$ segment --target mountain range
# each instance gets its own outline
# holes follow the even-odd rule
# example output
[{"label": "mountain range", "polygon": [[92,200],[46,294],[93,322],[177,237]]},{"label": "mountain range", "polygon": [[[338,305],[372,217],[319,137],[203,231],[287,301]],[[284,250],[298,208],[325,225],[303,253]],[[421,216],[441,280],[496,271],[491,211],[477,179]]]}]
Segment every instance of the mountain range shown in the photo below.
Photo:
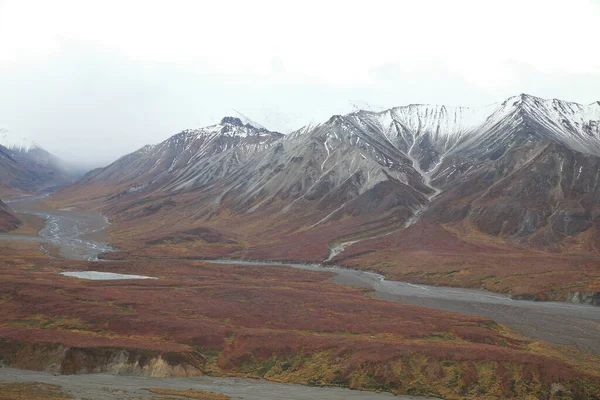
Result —
[{"label": "mountain range", "polygon": [[34,142],[25,138],[18,137],[5,129],[0,129],[0,185],[15,189],[33,192],[42,192],[52,190],[72,182],[73,178],[66,163],[50,153]]},{"label": "mountain range", "polygon": [[146,146],[106,167],[92,171],[76,183],[56,193],[55,200],[102,209],[115,224],[112,232],[141,248],[151,245],[164,252],[173,247],[184,247],[208,256],[215,254],[251,258],[286,259],[353,263],[350,258],[386,252],[388,258],[396,254],[388,248],[380,249],[378,243],[419,229],[419,248],[435,249],[439,237],[450,234],[455,242],[448,250],[474,242],[486,248],[537,251],[549,254],[572,252],[597,252],[600,247],[599,225],[600,207],[600,102],[587,105],[521,94],[485,107],[475,108],[412,104],[379,112],[361,111],[332,116],[329,120],[284,135],[229,117],[210,127],[183,131],[156,145]]}]

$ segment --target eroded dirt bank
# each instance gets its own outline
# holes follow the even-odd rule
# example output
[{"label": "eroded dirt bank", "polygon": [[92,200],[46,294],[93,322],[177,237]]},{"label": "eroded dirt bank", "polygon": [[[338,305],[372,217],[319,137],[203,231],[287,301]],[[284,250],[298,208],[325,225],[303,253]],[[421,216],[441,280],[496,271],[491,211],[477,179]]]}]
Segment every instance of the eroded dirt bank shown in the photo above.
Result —
[{"label": "eroded dirt bank", "polygon": [[38,342],[31,341],[0,338],[0,365],[64,375],[95,373],[102,373],[137,376],[168,377],[186,377],[203,375],[202,365],[204,361],[203,355],[192,351],[160,351],[147,349],[115,347],[93,347],[67,346],[60,343]]}]

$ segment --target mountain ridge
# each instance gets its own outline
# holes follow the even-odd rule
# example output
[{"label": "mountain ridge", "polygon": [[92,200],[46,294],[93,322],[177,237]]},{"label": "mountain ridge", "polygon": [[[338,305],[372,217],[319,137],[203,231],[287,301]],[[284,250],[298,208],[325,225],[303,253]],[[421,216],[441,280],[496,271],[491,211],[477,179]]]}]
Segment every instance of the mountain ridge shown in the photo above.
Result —
[{"label": "mountain ridge", "polygon": [[44,149],[36,143],[27,139],[15,138],[7,129],[0,129],[0,184],[6,187],[33,192],[48,191],[72,182],[73,178],[66,163]]},{"label": "mountain ridge", "polygon": [[[355,251],[375,259],[389,251],[375,245],[380,241],[391,241],[413,227],[424,227],[423,248],[431,248],[441,231],[448,230],[458,243],[474,241],[478,244],[467,249],[485,249],[491,240],[495,247],[511,252],[599,254],[600,250],[600,122],[600,107],[520,95],[480,108],[437,106],[401,106],[380,112],[362,111],[333,116],[323,123],[306,126],[285,136],[224,118],[218,125],[182,132],[157,145],[141,148],[52,197],[63,204],[101,208],[114,223],[115,236],[127,233],[141,252],[170,251],[164,244],[174,239],[173,246],[187,246],[236,257],[352,263],[354,259],[366,259]],[[201,227],[226,240],[218,245],[195,240],[186,233]]]},{"label": "mountain ridge", "polygon": [[[147,154],[164,152],[166,147],[175,147],[169,166],[159,165],[160,157],[141,172],[124,177],[135,180],[139,175],[149,175],[157,169],[171,173],[178,168],[182,169],[181,176],[162,177],[160,189],[170,191],[190,190],[210,183],[216,175],[219,179],[232,173],[255,155],[280,144],[291,152],[298,142],[302,146],[312,146],[313,156],[301,151],[294,158],[318,157],[321,170],[303,171],[309,175],[322,175],[331,171],[330,165],[340,144],[349,147],[341,152],[354,158],[371,159],[374,164],[359,172],[371,186],[378,179],[392,178],[415,189],[430,200],[444,191],[444,182],[461,174],[457,169],[451,170],[447,164],[456,164],[462,153],[468,157],[473,148],[479,153],[483,150],[483,157],[498,157],[515,143],[526,142],[531,131],[535,131],[541,140],[556,140],[580,152],[600,154],[600,128],[591,117],[600,118],[600,108],[587,112],[586,106],[577,103],[543,99],[524,94],[480,108],[416,105],[395,107],[379,112],[361,110],[344,115],[334,115],[326,122],[302,128],[288,135],[276,133],[244,123],[237,117],[224,117],[221,123],[204,128],[184,130],[157,145],[147,146],[118,160],[112,164],[126,163],[133,157],[143,157]],[[232,143],[224,141],[224,137],[242,138],[263,137],[264,141],[249,143],[236,139],[235,151],[228,151]],[[105,173],[112,165],[91,175],[86,175],[86,179],[111,179]],[[202,160],[205,165],[216,162],[218,166],[208,169],[186,166]],[[564,123],[558,135],[556,121],[566,114],[573,118]],[[580,136],[585,126],[595,129],[587,138]],[[244,194],[251,198],[265,188],[258,187]],[[358,172],[349,175],[350,166],[347,173],[336,171],[345,181]],[[532,110],[537,107],[543,111],[532,116]],[[127,189],[137,191],[142,187],[138,184]],[[200,139],[207,141],[209,145],[196,145]],[[156,183],[151,180],[140,185],[150,185]],[[371,172],[380,177],[372,181]],[[212,157],[220,160],[205,161]],[[227,158],[221,153],[230,153]],[[202,173],[204,178],[197,177]]]}]

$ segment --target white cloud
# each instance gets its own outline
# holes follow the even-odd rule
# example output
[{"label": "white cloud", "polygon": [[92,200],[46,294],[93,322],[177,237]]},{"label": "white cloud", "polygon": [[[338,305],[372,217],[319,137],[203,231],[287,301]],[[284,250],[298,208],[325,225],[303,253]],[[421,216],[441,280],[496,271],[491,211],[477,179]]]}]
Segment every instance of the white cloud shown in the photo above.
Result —
[{"label": "white cloud", "polygon": [[[92,131],[109,137],[126,125],[129,145],[118,149],[123,151],[166,137],[174,129],[207,122],[234,107],[256,119],[275,121],[274,128],[283,129],[348,110],[350,102],[364,101],[389,107],[408,102],[432,102],[473,103],[500,100],[506,96],[545,86],[535,76],[562,82],[578,82],[559,87],[547,81],[556,91],[550,96],[583,102],[595,101],[589,87],[596,85],[600,75],[600,54],[597,50],[597,30],[600,25],[600,4],[587,0],[422,1],[305,1],[301,2],[255,1],[0,1],[0,82],[3,95],[17,98],[0,102],[6,114],[0,117],[35,138],[39,129],[48,129],[55,138],[66,136],[77,143],[76,127],[81,120],[96,120]],[[28,103],[24,98],[52,97],[53,102]],[[33,113],[40,118],[39,123],[18,122]],[[101,122],[93,113],[104,105]],[[118,155],[116,150],[107,149],[107,158]],[[140,121],[139,114],[149,114],[148,121]],[[584,76],[593,81],[591,85],[579,79]],[[77,117],[67,111],[79,109]],[[69,115],[69,123],[59,122]]]}]

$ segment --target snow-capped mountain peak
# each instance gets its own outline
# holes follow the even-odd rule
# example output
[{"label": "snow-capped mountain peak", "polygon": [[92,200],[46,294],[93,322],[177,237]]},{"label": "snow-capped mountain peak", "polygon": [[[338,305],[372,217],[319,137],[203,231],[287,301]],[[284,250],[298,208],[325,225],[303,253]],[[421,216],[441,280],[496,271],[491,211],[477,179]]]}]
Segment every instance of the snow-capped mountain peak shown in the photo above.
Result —
[{"label": "snow-capped mountain peak", "polygon": [[404,149],[413,148],[416,142],[425,141],[438,152],[444,152],[466,145],[471,147],[481,139],[489,139],[495,141],[502,137],[508,138],[510,133],[518,130],[527,131],[535,131],[539,137],[559,142],[575,150],[588,154],[600,154],[600,101],[587,105],[555,99],[545,99],[523,93],[500,102],[480,107],[471,107],[419,104],[396,107],[381,112],[359,111],[348,114],[344,117],[334,116],[327,123],[334,123],[338,119],[353,120],[385,135],[389,141]]},{"label": "snow-capped mountain peak", "polygon": [[182,140],[195,140],[200,137],[215,137],[224,136],[242,138],[264,136],[270,136],[279,137],[284,135],[282,133],[270,131],[263,127],[256,127],[248,123],[244,123],[241,119],[236,117],[227,116],[222,119],[220,123],[206,127],[195,129],[187,129],[167,140],[173,140],[177,141]]},{"label": "snow-capped mountain peak", "polygon": [[41,148],[35,142],[27,138],[17,136],[12,133],[6,129],[0,129],[0,145],[1,145],[11,150],[25,153],[37,148]]},{"label": "snow-capped mountain peak", "polygon": [[112,179],[121,182],[136,182],[128,188],[137,191],[142,188],[149,190],[158,187],[165,189],[179,189],[196,187],[214,179],[228,175],[254,154],[267,148],[285,135],[243,122],[240,118],[227,116],[217,124],[201,128],[184,130],[153,146],[146,146],[118,160],[109,166],[86,177],[87,181]]}]

